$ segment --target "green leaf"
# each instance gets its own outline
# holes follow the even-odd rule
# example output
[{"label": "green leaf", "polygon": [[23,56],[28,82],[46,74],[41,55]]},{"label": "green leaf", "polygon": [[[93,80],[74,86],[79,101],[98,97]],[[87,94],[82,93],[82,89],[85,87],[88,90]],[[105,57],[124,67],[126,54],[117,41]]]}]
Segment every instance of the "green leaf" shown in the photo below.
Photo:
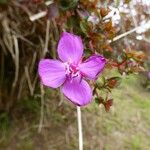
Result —
[{"label": "green leaf", "polygon": [[61,0],[59,1],[60,7],[60,9],[65,10],[67,10],[73,8],[77,5],[78,1],[79,0]]},{"label": "green leaf", "polygon": [[99,100],[100,99],[96,97],[95,99],[95,103],[98,104],[100,104]]},{"label": "green leaf", "polygon": [[81,21],[80,23],[80,27],[83,33],[87,34],[87,33],[89,30],[89,28],[86,21]]}]

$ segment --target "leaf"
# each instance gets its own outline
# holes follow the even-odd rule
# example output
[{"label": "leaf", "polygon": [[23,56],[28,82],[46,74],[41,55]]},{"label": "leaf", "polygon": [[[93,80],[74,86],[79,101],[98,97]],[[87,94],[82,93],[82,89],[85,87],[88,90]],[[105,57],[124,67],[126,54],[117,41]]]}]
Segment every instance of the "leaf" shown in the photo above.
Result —
[{"label": "leaf", "polygon": [[81,21],[80,23],[80,27],[82,31],[82,32],[86,34],[89,30],[89,28],[86,22],[85,21]]},{"label": "leaf", "polygon": [[64,10],[65,11],[75,7],[77,5],[78,1],[79,0],[60,0],[59,3],[60,9]]},{"label": "leaf", "polygon": [[113,77],[111,78],[110,78],[106,81],[108,82],[107,85],[109,88],[114,88],[120,85],[121,83],[121,78],[119,77]]},{"label": "leaf", "polygon": [[106,22],[104,25],[104,28],[106,31],[110,31],[112,28],[112,21],[108,21],[110,22]]},{"label": "leaf", "polygon": [[101,17],[105,17],[110,11],[109,9],[104,8],[100,8],[100,11]]},{"label": "leaf", "polygon": [[113,99],[111,99],[107,100],[104,104],[105,110],[107,112],[109,112],[110,109],[113,104]]},{"label": "leaf", "polygon": [[112,52],[112,47],[111,46],[107,44],[103,44],[102,47],[103,50],[105,51]]},{"label": "leaf", "polygon": [[98,104],[100,104],[99,100],[100,99],[96,97],[95,99],[95,103]]},{"label": "leaf", "polygon": [[142,61],[143,60],[145,56],[143,52],[142,51],[132,50],[130,51],[126,50],[126,54],[128,58],[132,58],[137,61]]},{"label": "leaf", "polygon": [[104,100],[102,97],[96,97],[95,100],[96,104],[101,105],[99,104],[103,104]]}]

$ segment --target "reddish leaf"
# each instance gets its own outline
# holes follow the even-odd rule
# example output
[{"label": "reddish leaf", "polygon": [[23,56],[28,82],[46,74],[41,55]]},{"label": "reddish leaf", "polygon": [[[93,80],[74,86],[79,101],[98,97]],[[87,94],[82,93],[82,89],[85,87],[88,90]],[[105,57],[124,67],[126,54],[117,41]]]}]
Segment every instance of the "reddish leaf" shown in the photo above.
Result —
[{"label": "reddish leaf", "polygon": [[107,80],[108,82],[108,87],[111,88],[117,87],[121,82],[121,78],[119,77],[113,77]]},{"label": "reddish leaf", "polygon": [[108,14],[110,10],[105,8],[100,8],[100,13],[102,17],[104,17]]},{"label": "reddish leaf", "polygon": [[110,31],[112,28],[112,21],[108,21],[110,22],[106,22],[104,25],[104,28],[106,31]]},{"label": "reddish leaf", "polygon": [[107,113],[110,109],[110,108],[113,104],[113,99],[111,99],[107,100],[104,104],[105,110]]}]

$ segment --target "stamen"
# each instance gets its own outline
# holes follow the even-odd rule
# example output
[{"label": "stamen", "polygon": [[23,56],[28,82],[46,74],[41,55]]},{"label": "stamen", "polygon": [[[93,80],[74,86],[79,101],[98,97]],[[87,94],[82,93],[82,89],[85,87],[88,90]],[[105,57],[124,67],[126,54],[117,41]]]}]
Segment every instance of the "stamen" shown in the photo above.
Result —
[{"label": "stamen", "polygon": [[75,65],[69,62],[65,62],[67,63],[64,63],[66,68],[66,75],[71,78],[74,78],[80,75],[80,72],[78,66]]}]

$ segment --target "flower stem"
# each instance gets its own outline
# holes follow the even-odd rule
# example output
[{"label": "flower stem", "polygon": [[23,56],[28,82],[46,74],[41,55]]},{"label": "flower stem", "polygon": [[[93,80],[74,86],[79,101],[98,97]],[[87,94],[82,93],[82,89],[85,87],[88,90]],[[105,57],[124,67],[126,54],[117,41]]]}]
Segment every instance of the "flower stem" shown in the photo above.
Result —
[{"label": "flower stem", "polygon": [[81,109],[78,105],[77,108],[77,114],[78,126],[79,140],[79,150],[83,150],[83,139],[82,126],[81,112]]}]

